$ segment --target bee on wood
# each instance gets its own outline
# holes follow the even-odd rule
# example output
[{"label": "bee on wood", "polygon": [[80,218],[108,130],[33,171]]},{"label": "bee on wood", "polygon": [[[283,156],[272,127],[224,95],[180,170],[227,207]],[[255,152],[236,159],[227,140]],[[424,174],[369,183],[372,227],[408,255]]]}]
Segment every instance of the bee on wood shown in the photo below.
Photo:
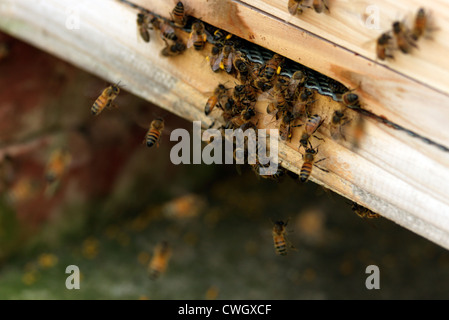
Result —
[{"label": "bee on wood", "polygon": [[156,144],[157,147],[159,147],[159,143],[164,127],[165,124],[163,119],[161,118],[157,118],[151,122],[149,130],[148,130],[144,141],[148,147],[151,147]]},{"label": "bee on wood", "polygon": [[273,87],[272,82],[275,76],[279,74],[281,70],[281,66],[285,58],[278,54],[274,54],[272,58],[266,62],[262,68],[259,73],[258,79],[256,82],[257,87],[264,92],[272,88]]},{"label": "bee on wood", "polygon": [[291,15],[295,15],[299,14],[299,15],[303,13],[303,8],[310,8],[310,6],[307,6],[305,3],[309,2],[306,0],[289,0],[288,3],[288,10]]},{"label": "bee on wood", "polygon": [[411,32],[405,24],[399,21],[395,21],[393,24],[393,33],[396,43],[397,47],[401,50],[402,53],[406,54],[410,53],[413,47],[417,49],[417,45],[416,45]]},{"label": "bee on wood", "polygon": [[272,232],[273,241],[276,254],[283,256],[287,255],[287,243],[285,235],[286,231],[286,227],[289,221],[285,222],[281,220],[280,220],[275,222],[274,223],[274,224]]},{"label": "bee on wood", "polygon": [[326,9],[328,11],[329,11],[328,4],[327,6],[326,0],[313,0],[313,4],[312,5],[316,13],[321,13]]},{"label": "bee on wood", "polygon": [[344,105],[349,108],[357,110],[361,108],[359,98],[360,97],[356,94],[351,92],[353,91],[352,90],[345,92],[341,97],[341,99]]},{"label": "bee on wood", "polygon": [[235,56],[233,63],[236,70],[238,71],[239,79],[243,84],[250,82],[253,78],[250,61],[248,61],[240,51],[236,51]]},{"label": "bee on wood", "polygon": [[216,106],[222,108],[221,103],[222,99],[225,98],[228,90],[223,84],[219,84],[215,89],[213,95],[208,99],[206,104],[205,107],[205,115],[209,115],[215,107]]},{"label": "bee on wood", "polygon": [[182,53],[186,50],[186,47],[184,43],[178,40],[173,44],[170,45],[165,39],[164,40],[166,44],[165,48],[163,48],[161,52],[162,56],[167,57],[174,56],[178,55]]},{"label": "bee on wood", "polygon": [[[309,140],[311,136],[315,133],[322,124],[325,121],[319,115],[315,114],[315,115],[309,117],[306,122],[302,131],[301,136],[299,142],[300,142],[300,146],[303,146],[306,150],[307,148],[307,144],[310,143]],[[320,138],[315,136],[318,140],[324,140]],[[297,125],[296,127],[303,126],[301,125]]]},{"label": "bee on wood", "polygon": [[312,167],[314,166],[325,172],[329,172],[328,170],[320,167],[315,164],[319,163],[327,158],[323,158],[321,159],[316,161],[315,158],[318,152],[318,148],[317,146],[314,150],[309,141],[310,148],[306,148],[305,153],[303,156],[304,163],[303,164],[300,171],[299,180],[304,183],[308,180],[310,176],[312,171]]},{"label": "bee on wood", "polygon": [[411,33],[411,35],[412,39],[416,41],[423,36],[428,35],[426,36],[430,37],[429,34],[433,31],[437,29],[432,25],[432,20],[429,13],[425,11],[425,9],[424,8],[420,8],[417,13],[415,18],[413,27]]},{"label": "bee on wood", "polygon": [[91,108],[91,111],[93,115],[99,115],[104,109],[112,106],[112,102],[113,102],[120,92],[119,82],[118,84],[108,86],[107,88],[103,90],[101,94],[96,100]]},{"label": "bee on wood", "polygon": [[369,219],[382,217],[378,214],[373,212],[365,207],[364,207],[360,205],[355,202],[353,202],[352,205],[352,211],[356,213],[359,217]]},{"label": "bee on wood", "polygon": [[329,129],[330,131],[331,136],[333,140],[340,140],[342,137],[345,141],[345,137],[341,128],[351,120],[348,120],[344,113],[344,110],[335,110],[332,116]]},{"label": "bee on wood", "polygon": [[153,29],[150,26],[150,16],[144,12],[141,12],[137,14],[137,26],[140,36],[145,42],[149,42],[150,40],[150,36],[149,29]]},{"label": "bee on wood", "polygon": [[[231,44],[228,44],[224,45],[222,50],[218,58],[215,63],[217,64],[218,63],[220,69],[225,70],[228,74],[229,72],[230,74],[233,69],[233,63],[235,51],[233,46]],[[216,69],[215,65],[213,69]]]},{"label": "bee on wood", "polygon": [[205,45],[207,38],[207,36],[205,32],[205,28],[204,24],[200,21],[196,21],[198,22],[193,23],[192,28],[187,44],[187,48],[194,47],[194,49],[198,51],[203,49]]},{"label": "bee on wood", "polygon": [[186,25],[187,21],[187,17],[185,12],[185,8],[182,2],[180,1],[178,1],[176,5],[173,9],[171,13],[172,20],[173,20],[175,25],[182,28]]},{"label": "bee on wood", "polygon": [[290,79],[288,86],[287,93],[288,91],[288,98],[292,101],[296,101],[299,97],[300,91],[301,93],[301,88],[303,88],[307,80],[307,76],[303,71],[299,70],[295,72],[294,72]]},{"label": "bee on wood", "polygon": [[393,45],[392,41],[393,39],[389,32],[385,32],[377,39],[376,46],[376,52],[378,59],[383,60],[388,59],[386,58],[394,59],[394,57],[391,52],[393,49]]},{"label": "bee on wood", "polygon": [[220,70],[220,63],[218,60],[222,51],[222,49],[223,45],[221,43],[217,43],[213,45],[211,49],[211,55],[210,55],[205,58],[209,61],[210,65],[211,68],[213,72],[216,72]]},{"label": "bee on wood", "polygon": [[295,119],[296,117],[289,111],[288,111],[283,115],[279,128],[279,135],[282,140],[285,140],[290,141],[292,137],[292,128],[291,124]]},{"label": "bee on wood", "polygon": [[153,256],[149,264],[148,269],[150,279],[155,280],[161,276],[165,272],[172,253],[172,250],[167,241],[163,241],[156,245],[154,251]]}]

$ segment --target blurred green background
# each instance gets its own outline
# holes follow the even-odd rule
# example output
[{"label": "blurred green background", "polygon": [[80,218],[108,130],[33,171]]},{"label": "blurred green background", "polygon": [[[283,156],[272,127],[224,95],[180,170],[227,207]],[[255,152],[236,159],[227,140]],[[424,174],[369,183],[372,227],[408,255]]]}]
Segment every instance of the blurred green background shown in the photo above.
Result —
[{"label": "blurred green background", "polygon": [[[449,252],[384,218],[365,220],[353,213],[347,200],[310,182],[303,185],[288,177],[279,183],[258,178],[248,167],[239,175],[234,165],[171,165],[169,155],[173,142],[164,134],[159,148],[147,148],[142,142],[150,121],[156,116],[164,116],[168,131],[181,127],[191,130],[192,124],[123,91],[117,99],[118,108],[106,110],[98,117],[90,115],[90,106],[108,83],[15,39],[0,33],[0,42],[8,47],[10,53],[0,59],[0,155],[1,165],[0,234],[0,299],[447,299],[449,290]],[[45,167],[52,152],[65,147],[73,158],[58,184],[49,193],[44,179]],[[148,278],[148,265],[159,241],[167,241],[173,250],[166,269],[156,281]],[[286,257],[276,256],[271,233],[274,220],[289,220],[287,238],[293,246]],[[80,290],[68,290],[65,286],[67,265],[77,265],[81,273]],[[373,264],[380,268],[380,290],[369,290],[365,288],[366,267]]]}]

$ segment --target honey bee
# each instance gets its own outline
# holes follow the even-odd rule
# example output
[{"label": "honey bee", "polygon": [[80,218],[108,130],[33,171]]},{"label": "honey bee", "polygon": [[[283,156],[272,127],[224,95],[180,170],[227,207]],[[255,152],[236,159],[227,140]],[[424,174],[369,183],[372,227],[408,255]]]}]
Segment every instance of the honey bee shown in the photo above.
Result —
[{"label": "honey bee", "polygon": [[150,40],[150,34],[148,30],[153,28],[150,28],[150,16],[143,12],[141,12],[137,14],[137,25],[138,31],[141,37],[145,42],[149,42]]},{"label": "honey bee", "polygon": [[351,90],[346,92],[342,95],[341,99],[345,106],[351,109],[356,109],[356,110],[361,108],[359,98],[360,97],[356,94],[351,92],[353,91]]},{"label": "honey bee", "polygon": [[435,29],[431,22],[430,16],[428,12],[426,12],[424,8],[420,8],[417,13],[415,19],[411,35],[413,40],[417,41],[419,38],[426,34],[428,34]]},{"label": "honey bee", "polygon": [[290,141],[292,137],[292,129],[291,123],[295,118],[295,116],[289,111],[287,111],[283,117],[279,127],[279,134],[281,139],[284,140]]},{"label": "honey bee", "polygon": [[258,93],[256,88],[251,84],[245,84],[243,85],[239,85],[235,86],[233,94],[235,99],[243,105],[245,106],[252,107],[257,101]]},{"label": "honey bee", "polygon": [[281,220],[280,220],[275,222],[274,223],[272,233],[274,245],[275,250],[276,254],[283,256],[287,255],[287,242],[285,236],[286,231],[286,227],[289,221],[285,222]]},{"label": "honey bee", "polygon": [[148,269],[150,279],[155,280],[160,277],[160,275],[164,273],[166,269],[172,253],[172,250],[167,241],[162,241],[156,245],[154,251],[153,256],[149,264]]},{"label": "honey bee", "polygon": [[345,137],[342,131],[342,127],[347,123],[350,121],[348,120],[347,120],[343,110],[335,110],[332,116],[331,122],[330,125],[330,132],[332,139],[337,140],[341,138],[345,139]]},{"label": "honey bee", "polygon": [[205,27],[203,23],[199,21],[193,23],[192,28],[187,44],[187,48],[189,48],[193,46],[195,50],[201,50],[204,48],[207,38],[207,36],[205,32]]},{"label": "honey bee", "polygon": [[307,2],[307,0],[289,0],[288,3],[288,10],[291,15],[302,14],[303,12],[303,8],[311,8],[303,3]]},{"label": "honey bee", "polygon": [[393,34],[396,41],[396,46],[400,49],[402,53],[407,54],[411,52],[412,48],[413,47],[417,48],[417,45],[415,44],[415,40],[413,40],[412,34],[405,24],[399,21],[395,21],[393,24]]},{"label": "honey bee", "polygon": [[241,113],[235,116],[230,119],[229,123],[227,123],[226,128],[232,127],[235,128],[242,128],[248,125],[249,125],[250,121],[253,116],[255,116],[255,112],[253,108],[247,108],[243,110],[242,109]]},{"label": "honey bee", "polygon": [[[233,68],[234,52],[234,48],[231,44],[227,44],[225,45],[224,45],[217,59],[216,60],[212,69],[215,70],[221,69],[226,71],[227,73],[231,73],[231,72]],[[218,68],[217,67],[218,64]]]},{"label": "honey bee", "polygon": [[274,54],[272,58],[266,62],[262,68],[259,73],[259,81],[256,83],[257,87],[263,91],[266,91],[272,88],[271,82],[274,78],[274,76],[279,74],[281,70],[281,66],[285,58],[278,54]]},{"label": "honey bee", "polygon": [[155,143],[156,144],[158,148],[159,143],[161,136],[161,135],[164,129],[164,120],[161,118],[157,118],[151,122],[149,130],[148,130],[144,141],[148,147],[152,147]]},{"label": "honey bee", "polygon": [[376,52],[377,56],[380,60],[384,60],[388,58],[393,59],[394,59],[394,57],[391,53],[392,47],[392,38],[389,32],[385,32],[377,39],[376,48]]},{"label": "honey bee", "polygon": [[319,160],[315,161],[315,156],[317,155],[318,151],[318,146],[314,149],[309,142],[310,147],[305,150],[305,154],[303,156],[304,163],[303,164],[300,171],[299,180],[304,183],[308,180],[310,176],[312,171],[312,167],[314,166],[325,172],[329,172],[329,171],[316,165],[316,163],[320,162],[326,159],[327,158],[323,158]]},{"label": "honey bee", "polygon": [[187,17],[185,13],[185,8],[182,2],[180,1],[179,0],[171,13],[172,20],[173,20],[175,25],[182,28],[186,25],[187,21]]},{"label": "honey bee", "polygon": [[170,45],[165,39],[164,40],[166,44],[165,48],[163,48],[161,52],[162,56],[168,57],[171,56],[175,56],[180,54],[185,51],[186,47],[183,42],[179,41],[177,41],[173,44]]},{"label": "honey bee", "polygon": [[[310,143],[309,140],[310,136],[312,136],[322,124],[325,121],[319,115],[315,114],[315,115],[309,117],[306,122],[305,124],[299,141],[301,146],[303,146],[306,150],[307,148],[307,144]],[[315,136],[318,139],[322,140],[322,139]],[[302,125],[297,125],[300,126]]]},{"label": "honey bee", "polygon": [[249,61],[246,59],[240,51],[237,51],[233,62],[235,68],[238,72],[240,81],[243,83],[246,83],[252,80],[252,75]]},{"label": "honey bee", "polygon": [[23,177],[10,186],[6,194],[6,200],[9,204],[14,205],[25,202],[31,199],[36,193],[38,187],[35,182],[27,178]]},{"label": "honey bee", "polygon": [[214,43],[221,42],[227,40],[229,40],[232,36],[232,34],[227,34],[224,30],[220,29],[216,29],[212,37],[212,42]]},{"label": "honey bee", "polygon": [[210,66],[213,72],[216,72],[220,70],[220,63],[218,60],[222,50],[222,44],[218,43],[214,45],[213,45],[211,49],[211,55],[206,57],[210,64]]},{"label": "honey bee", "polygon": [[294,72],[291,78],[290,77],[290,82],[288,85],[288,96],[290,100],[295,101],[298,99],[301,89],[304,85],[307,80],[307,76],[303,71],[299,70],[295,72]]},{"label": "honey bee", "polygon": [[96,100],[91,108],[91,111],[93,115],[99,115],[105,108],[110,107],[111,107],[114,100],[118,95],[120,92],[119,82],[118,84],[108,86],[107,88],[103,90],[101,94]]},{"label": "honey bee", "polygon": [[46,166],[45,173],[45,178],[48,183],[52,183],[56,181],[59,181],[69,166],[71,162],[72,157],[70,153],[66,150],[61,148],[53,151],[51,154]]},{"label": "honey bee", "polygon": [[327,5],[326,0],[313,0],[313,7],[316,13],[322,13],[324,10],[325,8],[328,12],[329,10],[329,9]]},{"label": "honey bee", "polygon": [[222,99],[226,96],[228,90],[223,84],[219,84],[215,90],[214,91],[213,95],[208,99],[206,104],[205,107],[205,114],[208,115],[211,113],[215,106],[219,106],[221,109],[221,103]]},{"label": "honey bee", "polygon": [[373,218],[377,218],[382,217],[378,214],[373,212],[365,207],[364,207],[360,205],[355,202],[353,202],[352,207],[352,211],[354,211],[359,217],[364,218],[372,219]]},{"label": "honey bee", "polygon": [[175,30],[172,25],[163,19],[154,17],[154,18],[150,20],[150,21],[155,29],[160,31],[161,33],[161,38],[164,39],[164,38],[168,40],[177,41],[178,39]]},{"label": "honey bee", "polygon": [[1,61],[8,57],[10,53],[11,49],[9,45],[6,43],[2,43],[4,42],[0,43],[0,61]]}]

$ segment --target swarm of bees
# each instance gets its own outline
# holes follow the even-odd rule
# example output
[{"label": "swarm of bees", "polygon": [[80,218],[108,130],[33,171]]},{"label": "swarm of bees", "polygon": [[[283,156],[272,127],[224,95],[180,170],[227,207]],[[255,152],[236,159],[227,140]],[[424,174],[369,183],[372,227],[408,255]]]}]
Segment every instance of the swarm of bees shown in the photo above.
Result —
[{"label": "swarm of bees", "polygon": [[382,33],[377,40],[376,47],[376,52],[378,59],[383,60],[390,59],[394,59],[393,51],[398,50],[405,54],[410,54],[412,50],[418,48],[417,42],[420,38],[425,37],[430,38],[431,32],[436,30],[430,17],[430,13],[423,8],[419,8],[415,16],[413,24],[411,27],[407,26],[404,21],[394,21],[392,24],[392,30]]}]

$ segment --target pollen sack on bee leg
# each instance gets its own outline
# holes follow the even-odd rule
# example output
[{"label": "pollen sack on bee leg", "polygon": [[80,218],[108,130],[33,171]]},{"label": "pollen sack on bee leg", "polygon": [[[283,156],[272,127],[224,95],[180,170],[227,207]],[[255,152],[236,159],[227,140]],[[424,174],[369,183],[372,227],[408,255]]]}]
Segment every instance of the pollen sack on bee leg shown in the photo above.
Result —
[{"label": "pollen sack on bee leg", "polygon": [[[248,156],[247,163],[255,165],[257,160],[263,167],[260,173],[262,175],[273,175],[278,170],[278,147],[279,129],[269,129],[269,135],[266,129],[257,129],[257,131],[251,128],[245,130],[239,129],[225,129],[224,137],[221,130],[213,129],[201,130],[201,121],[193,121],[192,138],[186,129],[179,128],[172,131],[170,137],[170,141],[178,141],[178,143],[171,148],[170,155],[171,162],[176,165],[181,164],[213,164],[234,164],[234,140],[235,142],[235,150],[242,150],[246,149]],[[201,141],[209,142],[202,150]],[[223,154],[225,158],[223,162]]]}]

